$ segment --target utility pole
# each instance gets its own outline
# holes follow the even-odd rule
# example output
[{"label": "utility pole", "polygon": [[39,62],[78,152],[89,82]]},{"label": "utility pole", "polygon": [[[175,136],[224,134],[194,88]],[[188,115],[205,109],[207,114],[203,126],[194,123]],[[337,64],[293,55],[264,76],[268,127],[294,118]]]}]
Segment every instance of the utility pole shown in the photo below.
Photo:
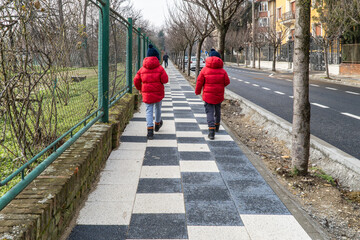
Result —
[{"label": "utility pole", "polygon": [[253,60],[252,64],[252,68],[255,68],[255,0],[252,0],[252,53],[253,57],[252,55]]}]

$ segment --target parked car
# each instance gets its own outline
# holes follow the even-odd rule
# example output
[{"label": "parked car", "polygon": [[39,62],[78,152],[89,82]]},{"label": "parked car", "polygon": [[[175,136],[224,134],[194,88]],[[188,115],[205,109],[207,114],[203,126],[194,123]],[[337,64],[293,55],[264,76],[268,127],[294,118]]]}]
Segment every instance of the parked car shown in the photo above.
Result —
[{"label": "parked car", "polygon": [[[195,71],[196,67],[197,59],[196,57],[192,57],[191,60],[190,65],[190,69],[191,71]],[[204,58],[200,57],[200,71],[204,66],[205,68],[205,62]]]},{"label": "parked car", "polygon": [[188,56],[185,56],[185,64],[189,63],[188,62]]}]

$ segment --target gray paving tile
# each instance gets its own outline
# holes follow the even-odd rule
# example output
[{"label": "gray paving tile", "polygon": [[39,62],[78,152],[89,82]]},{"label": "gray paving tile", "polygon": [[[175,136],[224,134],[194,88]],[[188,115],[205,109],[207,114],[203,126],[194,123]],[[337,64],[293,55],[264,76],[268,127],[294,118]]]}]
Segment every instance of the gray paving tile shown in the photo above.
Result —
[{"label": "gray paving tile", "polygon": [[224,163],[219,163],[217,160],[218,167],[221,173],[224,180],[232,180],[253,179],[262,179],[262,177],[260,174],[250,163],[246,164],[242,164]]},{"label": "gray paving tile", "polygon": [[206,143],[206,140],[202,137],[203,138],[189,137],[177,137],[177,142],[180,143]]},{"label": "gray paving tile", "polygon": [[244,195],[240,196],[236,196],[235,199],[235,203],[239,210],[240,214],[251,214],[278,215],[290,215],[290,212],[288,210],[276,195]]},{"label": "gray paving tile", "polygon": [[[215,157],[220,156],[241,156],[245,154],[237,147],[235,148],[214,148],[212,152],[213,153]],[[216,139],[216,134],[215,137]]]},{"label": "gray paving tile", "polygon": [[[147,147],[145,153],[143,164],[145,166],[167,165],[179,165],[179,157],[178,153],[177,148],[171,147]],[[160,136],[162,135],[158,135],[156,136]]]},{"label": "gray paving tile", "polygon": [[137,117],[133,117],[130,121],[142,121],[146,122],[146,118]]},{"label": "gray paving tile", "polygon": [[200,129],[197,123],[189,123],[175,122],[176,131],[200,131]]},{"label": "gray paving tile", "polygon": [[174,117],[177,118],[194,118],[194,114],[190,111],[191,112],[187,111],[179,112],[180,111],[175,112],[174,110]]},{"label": "gray paving tile", "polygon": [[192,201],[190,202],[186,202],[185,206],[187,214],[186,213],[187,221],[188,225],[193,226],[244,226],[239,214],[233,201],[217,201],[213,202],[203,201]]},{"label": "gray paving tile", "polygon": [[180,152],[179,155],[181,160],[198,160],[196,161],[203,160],[215,160],[214,156],[210,153],[212,152]]},{"label": "gray paving tile", "polygon": [[184,185],[184,189],[187,185],[201,185],[220,186],[225,186],[225,184],[220,174],[221,173],[216,173],[208,172],[210,173],[196,172],[185,172],[181,173],[183,185]]},{"label": "gray paving tile", "polygon": [[120,142],[147,142],[147,137],[145,136],[121,136],[120,138]]},{"label": "gray paving tile", "polygon": [[185,214],[133,214],[131,220],[127,237],[129,239],[187,239],[187,227],[186,223]]},{"label": "gray paving tile", "polygon": [[184,194],[185,202],[192,201],[231,201],[231,198],[228,190],[225,185],[221,186],[213,186],[191,185],[187,185],[184,189]]},{"label": "gray paving tile", "polygon": [[181,193],[182,191],[181,186],[181,182],[179,178],[156,179],[152,178],[140,178],[138,184],[137,193]]},{"label": "gray paving tile", "polygon": [[247,165],[252,167],[252,165],[248,159],[245,155],[242,155],[238,156],[216,156],[215,158],[218,163],[225,164],[233,164],[237,165],[241,164],[242,166]]},{"label": "gray paving tile", "polygon": [[69,235],[68,240],[92,240],[90,239],[97,240],[107,240],[111,239],[124,240],[126,239],[127,226],[119,225],[76,225],[72,230],[71,234]]},{"label": "gray paving tile", "polygon": [[[154,139],[159,140],[176,140],[176,134],[157,134],[157,132],[154,132]],[[162,131],[162,128],[159,130]],[[165,120],[165,118],[162,119]]]},{"label": "gray paving tile", "polygon": [[[237,144],[235,143],[237,142],[231,141],[208,141],[208,144],[211,150],[213,150],[213,147],[216,152],[217,148],[239,148]],[[216,133],[215,137],[216,139],[216,135],[217,135]]]},{"label": "gray paving tile", "polygon": [[265,181],[266,180],[262,179],[258,178],[259,179],[249,179],[233,180],[229,180],[228,179],[227,184],[233,196],[252,195],[276,194],[273,191]]}]

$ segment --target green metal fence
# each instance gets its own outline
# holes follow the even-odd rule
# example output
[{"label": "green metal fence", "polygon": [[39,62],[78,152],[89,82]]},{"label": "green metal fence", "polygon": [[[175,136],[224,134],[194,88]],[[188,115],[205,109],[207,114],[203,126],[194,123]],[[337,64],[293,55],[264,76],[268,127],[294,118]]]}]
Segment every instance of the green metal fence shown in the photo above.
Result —
[{"label": "green metal fence", "polygon": [[0,48],[0,121],[0,211],[4,207],[78,138],[97,121],[108,122],[109,108],[114,104],[127,92],[132,92],[132,79],[135,73],[140,67],[149,43],[148,37],[133,26],[132,19],[125,19],[118,13],[110,8],[109,0],[68,1],[60,10],[47,5],[49,1],[43,0],[35,3],[24,0],[6,3],[0,7],[0,37]]},{"label": "green metal fence", "polygon": [[360,64],[360,44],[346,44],[342,45],[342,62],[347,63]]}]

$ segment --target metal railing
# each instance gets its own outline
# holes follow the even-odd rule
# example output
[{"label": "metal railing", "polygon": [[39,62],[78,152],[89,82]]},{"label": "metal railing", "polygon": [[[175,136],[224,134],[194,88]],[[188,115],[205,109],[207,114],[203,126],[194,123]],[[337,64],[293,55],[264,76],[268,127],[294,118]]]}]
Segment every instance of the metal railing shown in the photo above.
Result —
[{"label": "metal railing", "polygon": [[[42,0],[39,5],[15,5],[3,6],[0,10],[2,21],[0,48],[0,61],[5,66],[0,71],[0,196],[0,211],[38,176],[96,122],[109,122],[109,109],[127,92],[132,93],[132,80],[134,73],[141,67],[141,60],[145,57],[150,40],[141,30],[134,27],[131,18],[125,19],[116,11],[110,8],[110,0],[88,0],[87,5],[88,16],[82,16],[87,22],[76,29],[72,23],[77,20],[74,14],[80,3],[76,1],[69,3],[61,10],[62,18],[57,18],[51,7],[46,9],[47,1]],[[63,19],[58,29],[53,27],[58,19]]]}]

